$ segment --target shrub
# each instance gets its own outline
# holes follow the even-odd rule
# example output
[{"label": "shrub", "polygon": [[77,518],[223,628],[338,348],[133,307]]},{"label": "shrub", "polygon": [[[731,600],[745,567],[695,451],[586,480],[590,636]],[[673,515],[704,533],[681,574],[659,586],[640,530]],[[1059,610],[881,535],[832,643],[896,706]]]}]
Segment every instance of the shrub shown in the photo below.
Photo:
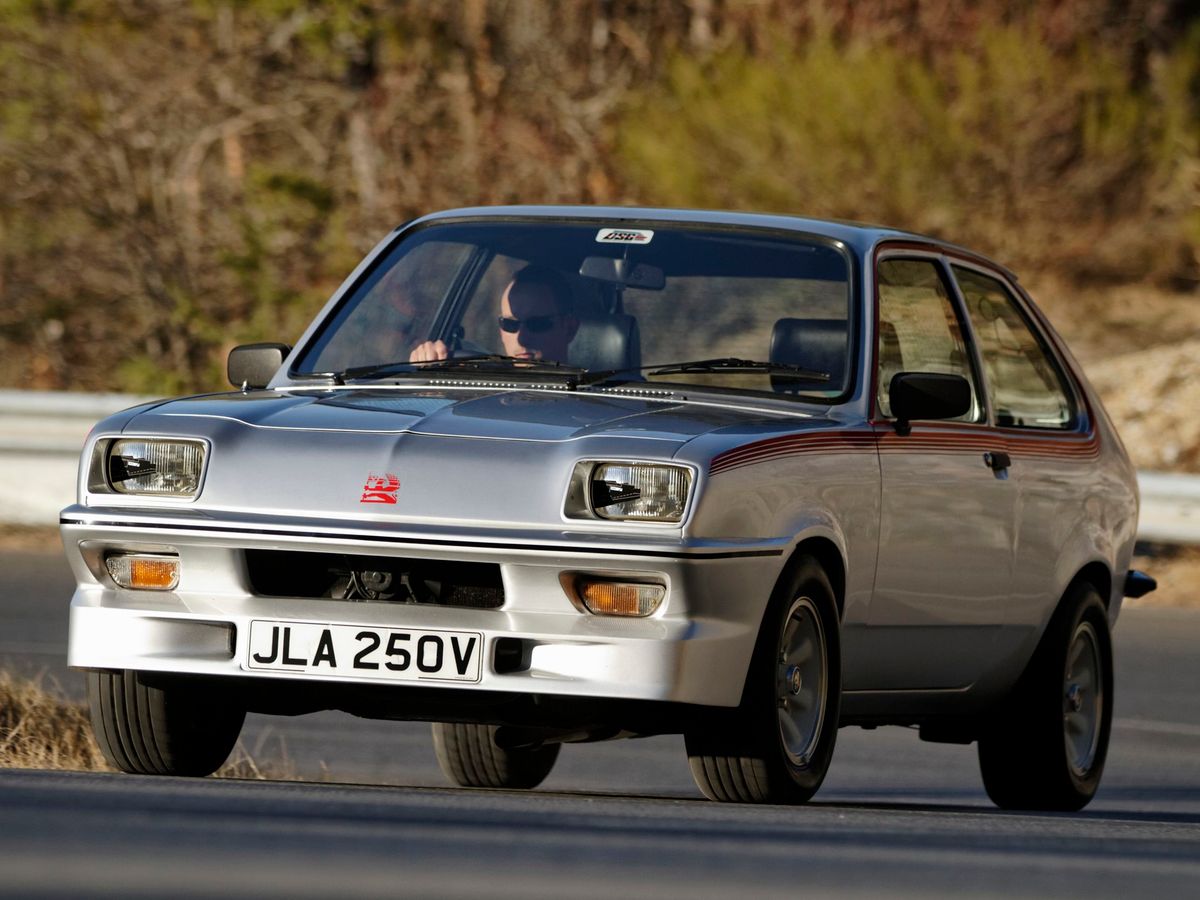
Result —
[{"label": "shrub", "polygon": [[782,42],[763,56],[735,47],[705,58],[676,54],[662,79],[632,94],[616,127],[615,139],[626,177],[644,199],[665,204],[744,208],[868,220],[949,237],[989,249],[1003,259],[1084,278],[1131,279],[1195,276],[1200,153],[1195,79],[1200,78],[1200,28],[1157,62],[1146,85],[1132,85],[1127,58],[1115,48],[1084,41],[1068,52],[1052,49],[1029,24],[981,30],[975,45],[929,60],[863,37],[845,42],[820,31],[804,42]]}]

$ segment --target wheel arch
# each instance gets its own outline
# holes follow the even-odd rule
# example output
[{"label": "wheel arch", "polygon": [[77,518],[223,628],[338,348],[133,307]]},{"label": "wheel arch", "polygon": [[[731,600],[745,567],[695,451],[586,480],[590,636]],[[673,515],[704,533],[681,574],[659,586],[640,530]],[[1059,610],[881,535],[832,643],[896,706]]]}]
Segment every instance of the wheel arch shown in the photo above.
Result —
[{"label": "wheel arch", "polygon": [[829,579],[834,595],[838,615],[839,623],[844,615],[846,584],[846,567],[842,552],[835,542],[825,536],[811,536],[800,541],[793,550],[778,579],[777,584],[785,579],[804,557],[813,557],[822,568]]},{"label": "wheel arch", "polygon": [[1089,584],[1095,588],[1099,593],[1106,610],[1110,607],[1112,596],[1113,578],[1109,567],[1101,561],[1092,561],[1082,567],[1070,581],[1059,600],[1057,606],[1061,606],[1072,588],[1081,582]]},{"label": "wheel arch", "polygon": [[1080,585],[1090,586],[1098,592],[1111,624],[1111,591],[1113,582],[1111,571],[1108,565],[1098,560],[1092,560],[1081,567],[1064,586],[1053,606],[1049,608],[1032,644],[1029,658],[1031,662],[1043,642],[1052,623],[1070,601],[1075,588]]},{"label": "wheel arch", "polygon": [[[814,535],[801,539],[794,548],[776,578],[768,601],[762,609],[756,638],[753,646],[756,653],[763,634],[768,616],[781,585],[789,581],[796,569],[804,559],[813,558],[828,577],[833,592],[838,622],[843,620],[845,602],[846,568],[842,551],[833,540],[826,536]],[[746,669],[742,676],[742,698],[745,703],[745,693],[753,654],[746,661]]]}]

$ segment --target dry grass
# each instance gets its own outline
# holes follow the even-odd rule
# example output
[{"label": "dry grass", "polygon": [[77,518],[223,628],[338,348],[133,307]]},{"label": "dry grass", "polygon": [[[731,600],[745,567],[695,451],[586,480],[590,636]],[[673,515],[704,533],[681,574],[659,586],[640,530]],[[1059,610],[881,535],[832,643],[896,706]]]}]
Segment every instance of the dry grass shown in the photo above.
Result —
[{"label": "dry grass", "polygon": [[57,688],[47,688],[38,681],[20,680],[6,672],[0,672],[0,767],[90,771],[102,771],[108,768],[94,739],[85,705],[65,700]]},{"label": "dry grass", "polygon": [[1125,600],[1126,604],[1132,607],[1138,606],[1200,609],[1200,590],[1196,589],[1200,582],[1200,547],[1178,547],[1156,546],[1153,555],[1137,555],[1131,563],[1132,567],[1145,572],[1155,578],[1159,584],[1157,590],[1138,600]]},{"label": "dry grass", "polygon": [[1046,273],[1022,273],[1022,282],[1092,376],[1099,376],[1112,361],[1128,354],[1151,349],[1175,346],[1190,339],[1200,338],[1200,304],[1196,290],[1172,290],[1147,283],[1078,285]]},{"label": "dry grass", "polygon": [[58,526],[53,525],[37,526],[0,523],[0,551],[34,551],[52,553],[59,553],[63,550]]},{"label": "dry grass", "polygon": [[[287,750],[286,743],[282,737],[266,730],[252,748],[247,748],[240,739],[229,759],[214,776],[219,778],[281,781],[298,781],[307,780],[298,771]],[[322,765],[322,781],[328,781],[328,771]]]},{"label": "dry grass", "polygon": [[1200,473],[1200,426],[1194,413],[1200,399],[1200,304],[1195,293],[1171,291],[1146,285],[1074,288],[1061,280],[1045,277],[1029,281],[1030,291],[1077,356],[1118,429],[1135,465],[1141,469]]},{"label": "dry grass", "polygon": [[[86,703],[67,700],[57,685],[44,685],[41,679],[21,679],[0,670],[0,768],[20,768],[79,771],[111,771],[94,739]],[[239,741],[229,759],[215,775],[220,778],[263,780],[302,780],[287,752],[285,743],[281,737],[266,731],[251,752]]]}]

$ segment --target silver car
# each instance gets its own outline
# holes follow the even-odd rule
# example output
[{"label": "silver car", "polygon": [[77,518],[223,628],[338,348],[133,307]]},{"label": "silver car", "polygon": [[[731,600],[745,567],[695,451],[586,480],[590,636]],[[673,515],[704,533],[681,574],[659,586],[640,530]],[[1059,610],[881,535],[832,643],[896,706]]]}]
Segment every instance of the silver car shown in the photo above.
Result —
[{"label": "silver car", "polygon": [[240,346],[228,358],[234,391],[142,405],[99,422],[84,447],[76,503],[61,514],[62,537],[78,583],[71,605],[69,664],[87,671],[93,729],[111,765],[128,773],[209,775],[229,756],[247,712],[290,715],[331,708],[375,718],[430,721],[440,766],[459,785],[531,789],[549,773],[563,743],[681,732],[698,788],[715,801],[799,803],[815,794],[829,766],[839,726],[907,725],[927,740],[977,744],[986,792],[1002,808],[1080,809],[1095,793],[1104,765],[1114,698],[1110,630],[1124,598],[1153,589],[1153,579],[1129,569],[1139,508],[1134,473],[1115,430],[1070,354],[1010,271],[967,249],[889,229],[781,216],[623,208],[511,207],[453,210],[414,220],[388,235],[348,278],[297,343]]}]

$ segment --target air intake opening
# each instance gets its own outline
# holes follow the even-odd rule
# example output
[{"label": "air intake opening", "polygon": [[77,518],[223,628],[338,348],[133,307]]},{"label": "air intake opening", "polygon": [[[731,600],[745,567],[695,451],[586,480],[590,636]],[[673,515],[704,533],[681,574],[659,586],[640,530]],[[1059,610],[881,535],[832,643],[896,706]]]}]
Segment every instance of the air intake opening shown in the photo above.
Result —
[{"label": "air intake opening", "polygon": [[246,550],[245,554],[252,592],[259,596],[277,597],[321,598],[347,601],[409,603],[485,609],[500,608],[505,601],[499,564],[292,551]]}]

